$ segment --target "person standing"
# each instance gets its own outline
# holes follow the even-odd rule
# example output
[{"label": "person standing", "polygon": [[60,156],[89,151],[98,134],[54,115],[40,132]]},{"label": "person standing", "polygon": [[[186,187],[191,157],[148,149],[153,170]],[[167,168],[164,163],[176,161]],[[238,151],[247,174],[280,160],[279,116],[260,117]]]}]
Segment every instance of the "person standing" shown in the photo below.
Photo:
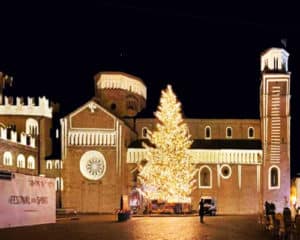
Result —
[{"label": "person standing", "polygon": [[203,217],[204,219],[204,201],[202,198],[201,201],[199,203],[199,210],[200,222],[203,223],[204,223]]}]

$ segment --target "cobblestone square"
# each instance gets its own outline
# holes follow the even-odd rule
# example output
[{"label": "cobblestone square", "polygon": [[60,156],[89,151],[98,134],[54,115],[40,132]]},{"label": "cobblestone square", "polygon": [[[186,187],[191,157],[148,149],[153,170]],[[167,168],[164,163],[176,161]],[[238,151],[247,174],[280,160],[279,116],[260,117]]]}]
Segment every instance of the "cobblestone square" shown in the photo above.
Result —
[{"label": "cobblestone square", "polygon": [[117,239],[126,240],[210,240],[265,240],[272,239],[271,234],[263,230],[262,226],[258,224],[258,219],[256,215],[248,216],[226,216],[204,217],[205,224],[200,224],[198,216],[170,216],[166,217],[162,216],[148,217],[133,217],[129,220],[125,222],[117,222],[116,216],[112,215],[81,215],[78,220],[64,219],[58,221],[54,224],[50,224],[35,226],[4,229],[0,229],[0,240],[16,240],[20,239],[41,240],[64,240],[68,239],[77,240],[81,239],[88,240],[113,240]]}]

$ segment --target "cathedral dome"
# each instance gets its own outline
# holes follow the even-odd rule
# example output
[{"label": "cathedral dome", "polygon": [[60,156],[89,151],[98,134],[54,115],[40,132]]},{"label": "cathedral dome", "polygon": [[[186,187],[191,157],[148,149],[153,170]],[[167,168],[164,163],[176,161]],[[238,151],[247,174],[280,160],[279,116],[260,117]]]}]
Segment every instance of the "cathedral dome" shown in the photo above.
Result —
[{"label": "cathedral dome", "polygon": [[133,117],[144,108],[147,96],[147,90],[146,86],[143,81],[139,78],[135,76],[126,73],[120,72],[100,72],[94,76],[95,82],[95,95],[99,100],[101,104],[111,111],[117,115],[121,117]]}]

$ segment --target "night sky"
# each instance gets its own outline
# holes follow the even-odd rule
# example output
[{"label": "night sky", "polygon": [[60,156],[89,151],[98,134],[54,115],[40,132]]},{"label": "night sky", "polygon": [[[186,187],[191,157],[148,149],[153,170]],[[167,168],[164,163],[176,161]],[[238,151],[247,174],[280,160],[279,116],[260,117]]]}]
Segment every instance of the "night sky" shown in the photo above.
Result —
[{"label": "night sky", "polygon": [[240,6],[225,4],[198,5],[194,4],[148,4],[137,1],[112,1],[92,1],[88,4],[74,3],[70,4],[47,1],[16,3],[12,1],[6,4],[0,3],[0,70],[14,77],[14,87],[12,94],[20,96],[46,96],[53,101],[60,102],[63,115],[75,109],[93,96],[93,76],[100,71],[123,71],[137,76],[143,79],[147,86],[148,92],[147,108],[140,116],[152,117],[158,105],[161,90],[168,84],[172,85],[175,92],[182,103],[184,115],[190,118],[259,118],[260,53],[270,47],[283,47],[280,39],[287,39],[286,50],[290,53],[289,69],[292,73],[291,86],[292,145],[291,149],[292,175],[300,171],[300,153],[297,147],[300,140],[300,58],[300,29],[298,25],[300,16],[296,15],[294,6],[274,5],[248,5],[244,3]]}]

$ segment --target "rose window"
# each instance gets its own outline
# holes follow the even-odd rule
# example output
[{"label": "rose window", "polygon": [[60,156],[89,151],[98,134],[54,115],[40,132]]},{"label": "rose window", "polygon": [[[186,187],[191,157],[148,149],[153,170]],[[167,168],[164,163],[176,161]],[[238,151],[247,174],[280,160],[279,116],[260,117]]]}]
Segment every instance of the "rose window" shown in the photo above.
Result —
[{"label": "rose window", "polygon": [[86,166],[86,168],[89,174],[95,176],[96,176],[102,173],[104,169],[104,165],[103,161],[102,161],[99,159],[92,159],[90,160],[89,160]]},{"label": "rose window", "polygon": [[100,152],[96,151],[88,151],[82,155],[80,162],[80,170],[83,176],[90,180],[97,180],[101,179],[104,175],[106,170],[106,162],[104,157]]}]

